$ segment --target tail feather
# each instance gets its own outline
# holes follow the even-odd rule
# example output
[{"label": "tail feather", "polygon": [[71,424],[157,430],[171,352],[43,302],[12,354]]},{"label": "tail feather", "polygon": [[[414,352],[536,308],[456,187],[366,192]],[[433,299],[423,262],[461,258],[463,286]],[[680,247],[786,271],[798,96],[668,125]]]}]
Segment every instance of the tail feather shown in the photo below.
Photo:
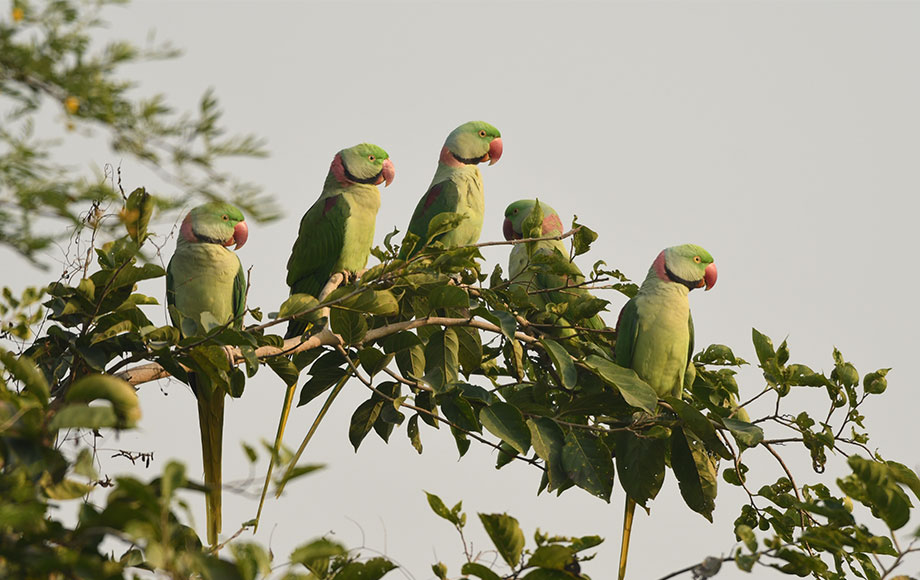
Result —
[{"label": "tail feather", "polygon": [[623,526],[620,558],[618,580],[624,580],[626,575],[626,569],[629,543],[631,532],[636,502],[627,496],[626,501]]},{"label": "tail feather", "polygon": [[221,529],[222,457],[222,439],[225,399],[222,393],[210,391],[206,388],[202,389],[200,385],[193,385],[197,399],[202,452],[202,460],[204,475],[204,483],[207,488],[206,503],[207,537],[209,545],[216,546]]},{"label": "tail feather", "polygon": [[275,464],[278,459],[282,443],[283,435],[291,408],[296,386],[296,382],[287,388],[275,440],[273,446],[269,464],[266,475],[255,520],[254,532],[257,530],[260,517],[273,470]]}]

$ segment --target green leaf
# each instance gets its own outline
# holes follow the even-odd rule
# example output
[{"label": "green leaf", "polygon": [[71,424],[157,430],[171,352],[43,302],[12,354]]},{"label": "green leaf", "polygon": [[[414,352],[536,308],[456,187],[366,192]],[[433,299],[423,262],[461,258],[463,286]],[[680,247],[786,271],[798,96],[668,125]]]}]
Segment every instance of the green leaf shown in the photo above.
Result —
[{"label": "green leaf", "polygon": [[920,479],[916,473],[903,464],[890,460],[886,462],[889,469],[889,473],[897,482],[906,486],[911,490],[918,500],[920,500]]},{"label": "green leaf", "polygon": [[288,299],[283,302],[279,309],[278,318],[285,318],[301,314],[318,307],[318,302],[315,297],[308,294],[300,293],[296,293],[291,295]]},{"label": "green leaf", "polygon": [[332,331],[341,336],[346,345],[358,344],[365,336],[368,329],[367,323],[365,319],[360,313],[349,310],[339,309],[332,309],[330,315],[330,323]]},{"label": "green leaf", "polygon": [[329,558],[344,556],[347,554],[347,550],[340,544],[329,540],[325,538],[322,538],[298,547],[290,554],[290,560],[292,564],[302,564],[315,574],[324,577],[323,573],[328,565]]},{"label": "green leaf", "polygon": [[504,336],[510,340],[514,340],[514,337],[517,330],[517,322],[511,313],[499,310],[491,311],[481,307],[475,309],[471,312],[473,315],[478,316],[498,326]]},{"label": "green leaf", "polygon": [[622,485],[627,494],[639,505],[645,507],[648,500],[655,499],[664,481],[666,442],[660,439],[641,438],[628,431],[621,431],[614,434],[617,474]]},{"label": "green leaf", "polygon": [[473,562],[466,562],[461,569],[461,573],[465,575],[472,575],[482,580],[503,580],[500,576],[485,566],[481,564]]},{"label": "green leaf", "polygon": [[481,339],[478,329],[463,327],[454,327],[459,342],[458,361],[464,374],[468,376],[473,372],[481,367],[483,354]]},{"label": "green leaf", "polygon": [[[93,374],[85,376],[74,383],[67,392],[65,399],[69,405],[60,410],[52,419],[49,425],[50,430],[68,427],[106,427],[129,428],[134,426],[141,417],[141,411],[135,388],[125,381],[110,375]],[[88,403],[103,400],[110,402],[111,407],[85,407],[79,403]],[[80,425],[73,423],[88,419],[93,425]],[[108,409],[108,413],[96,411]],[[94,409],[88,412],[84,409]]]},{"label": "green leaf", "polygon": [[420,455],[423,451],[423,446],[420,437],[420,433],[418,424],[419,414],[414,414],[409,420],[407,424],[407,435],[413,447]]},{"label": "green leaf", "polygon": [[442,234],[457,228],[462,221],[468,217],[464,214],[453,212],[443,212],[434,216],[429,223],[426,239],[429,241]]},{"label": "green leaf", "polygon": [[442,413],[446,419],[450,421],[459,428],[465,431],[472,432],[481,432],[481,426],[472,407],[468,401],[457,394],[457,391],[451,391],[437,397]]},{"label": "green leaf", "polygon": [[297,383],[299,376],[299,372],[296,366],[287,358],[283,356],[272,356],[265,359],[265,363],[281,378],[285,385],[291,386]]},{"label": "green leaf", "polygon": [[455,330],[449,327],[438,331],[430,336],[424,351],[425,361],[425,375],[423,380],[431,386],[436,393],[443,393],[458,379],[459,357],[459,341]]},{"label": "green leaf", "polygon": [[549,490],[551,491],[562,488],[568,480],[563,461],[562,453],[565,442],[565,435],[560,427],[553,420],[546,417],[538,417],[526,420],[531,435],[531,443],[537,455],[546,464]]},{"label": "green leaf", "polygon": [[[911,502],[904,491],[900,488],[889,464],[852,455],[848,458],[847,463],[853,471],[853,474],[837,481],[841,489],[849,496],[859,501],[871,509],[873,516],[883,520],[893,531],[899,529],[909,522]],[[899,472],[902,477],[906,474]]]},{"label": "green leaf", "polygon": [[45,482],[44,480],[41,486],[45,496],[50,499],[55,500],[69,500],[84,496],[92,490],[93,486],[81,483],[68,479],[64,479],[56,483],[51,483],[50,475]]},{"label": "green leaf", "polygon": [[529,559],[525,567],[537,567],[562,571],[572,562],[575,551],[570,547],[557,544],[548,544],[537,547]]},{"label": "green leaf", "polygon": [[372,397],[359,405],[353,414],[350,422],[349,431],[349,439],[353,446],[356,452],[364,438],[369,433],[378,417],[384,403],[381,399]]},{"label": "green leaf", "polygon": [[595,435],[573,430],[566,435],[565,442],[562,453],[564,468],[568,477],[578,486],[596,496],[609,502],[614,479],[614,467],[610,452],[604,444]]},{"label": "green leaf", "polygon": [[772,341],[769,337],[752,328],[752,336],[753,342],[758,359],[762,366],[768,364],[768,361],[775,360],[776,357]]},{"label": "green leaf", "polygon": [[664,400],[668,402],[674,410],[683,421],[686,427],[702,440],[705,445],[712,451],[724,459],[732,459],[732,455],[719,438],[716,433],[715,428],[710,420],[704,416],[701,412],[682,400],[674,397],[664,397]]},{"label": "green leaf", "polygon": [[502,402],[496,402],[481,410],[479,417],[481,424],[492,433],[507,443],[519,453],[525,455],[530,447],[530,433],[521,413],[515,406]]},{"label": "green leaf", "polygon": [[460,509],[455,513],[446,506],[439,496],[425,491],[428,503],[430,507],[435,514],[457,526],[462,526],[461,520],[458,514]]},{"label": "green leaf", "polygon": [[383,557],[376,557],[364,562],[350,562],[343,567],[339,571],[335,576],[335,580],[378,580],[391,571],[397,568],[395,564]]},{"label": "green leaf", "polygon": [[46,404],[50,396],[50,388],[44,375],[32,359],[25,355],[16,356],[0,347],[0,361],[6,369],[14,378],[22,383],[25,389],[35,395],[42,404]]},{"label": "green leaf", "polygon": [[678,481],[681,494],[689,508],[702,515],[712,523],[712,513],[714,509],[715,487],[715,471],[709,460],[702,443],[694,439],[688,439],[681,427],[676,427],[672,430],[671,445],[671,464]]},{"label": "green leaf", "polygon": [[487,514],[479,513],[479,517],[487,533],[501,556],[510,567],[514,568],[519,564],[525,541],[523,533],[520,528],[518,522],[514,517],[504,514]]},{"label": "green leaf", "polygon": [[416,334],[408,331],[401,331],[380,340],[379,343],[383,346],[384,352],[388,354],[395,353],[408,349],[414,346],[420,346],[422,343]]},{"label": "green leaf", "polygon": [[763,430],[758,426],[747,422],[729,418],[720,418],[722,424],[729,430],[740,445],[747,447],[753,447],[760,443],[764,437]]},{"label": "green leaf", "polygon": [[621,367],[604,358],[597,355],[589,355],[585,360],[585,364],[607,383],[615,387],[620,393],[628,404],[651,413],[656,412],[658,399],[656,392],[631,369]]},{"label": "green leaf", "polygon": [[577,381],[577,371],[570,355],[561,345],[551,339],[541,338],[540,342],[545,349],[558,373],[563,386],[567,388],[573,388]]},{"label": "green leaf", "polygon": [[325,354],[318,359],[308,371],[311,377],[304,385],[297,406],[302,406],[308,403],[338,382],[350,372],[341,366],[347,363],[342,355],[333,351]]},{"label": "green leaf", "polygon": [[580,227],[580,228],[573,236],[574,255],[577,256],[587,252],[590,248],[590,246],[598,237],[596,233],[588,227],[573,221],[573,228]]},{"label": "green leaf", "polygon": [[429,304],[429,308],[433,310],[445,308],[469,308],[469,294],[463,289],[453,285],[441,285],[432,289],[428,298]]}]

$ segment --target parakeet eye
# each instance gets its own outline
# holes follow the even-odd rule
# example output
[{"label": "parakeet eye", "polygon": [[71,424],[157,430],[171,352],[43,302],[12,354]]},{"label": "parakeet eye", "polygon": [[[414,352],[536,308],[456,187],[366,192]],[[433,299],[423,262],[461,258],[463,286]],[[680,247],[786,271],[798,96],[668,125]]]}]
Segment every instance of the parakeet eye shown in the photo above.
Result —
[{"label": "parakeet eye", "polygon": [[484,130],[480,130],[479,132],[479,136],[484,138],[485,137],[487,136],[487,132]]},{"label": "parakeet eye", "polygon": [[699,256],[694,256],[693,261],[696,263],[701,263],[701,257]]},{"label": "parakeet eye", "polygon": [[223,221],[229,221],[229,216],[227,215],[223,215],[222,218]]},{"label": "parakeet eye", "polygon": [[516,209],[514,211],[513,209],[513,213],[514,215],[518,214],[518,211],[520,210]]},{"label": "parakeet eye", "polygon": [[374,162],[376,159],[376,157],[372,154],[371,153],[368,157],[369,161]]}]

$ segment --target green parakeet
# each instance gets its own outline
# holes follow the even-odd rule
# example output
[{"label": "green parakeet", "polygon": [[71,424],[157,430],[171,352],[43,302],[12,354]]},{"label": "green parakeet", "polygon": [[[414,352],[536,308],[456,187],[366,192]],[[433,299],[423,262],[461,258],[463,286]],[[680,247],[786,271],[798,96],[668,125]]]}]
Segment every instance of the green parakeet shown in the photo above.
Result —
[{"label": "green parakeet", "polygon": [[[376,217],[381,201],[377,185],[391,183],[395,175],[394,166],[385,150],[375,145],[363,143],[338,152],[334,157],[320,196],[307,211],[301,220],[299,233],[287,265],[287,281],[292,293],[304,293],[317,297],[332,275],[339,271],[356,272],[365,267],[373,244]],[[305,322],[291,320],[285,338],[300,336],[306,328]]]},{"label": "green parakeet", "polygon": [[[618,365],[632,369],[655,390],[659,397],[680,397],[694,344],[694,334],[688,299],[689,290],[704,287],[711,290],[717,279],[717,270],[711,255],[701,247],[690,243],[665,249],[655,259],[636,296],[629,300],[620,313],[617,324],[615,356]],[[627,496],[619,576],[620,580],[624,578],[632,522],[636,502]]]},{"label": "green parakeet", "polygon": [[[520,285],[530,293],[530,299],[537,307],[542,308],[548,303],[567,304],[571,307],[592,297],[589,292],[576,286],[584,282],[584,276],[578,266],[568,260],[569,254],[562,240],[544,240],[537,242],[513,245],[510,253],[508,278],[514,284]],[[535,208],[537,200],[519,200],[506,207],[503,233],[506,240],[524,239],[524,224]],[[564,231],[561,219],[555,210],[547,204],[539,202],[543,216],[542,227],[539,237],[561,235]],[[567,265],[568,272],[560,273],[534,264],[535,260],[550,257],[554,255],[562,256]],[[602,329],[606,326],[598,314],[579,323],[590,329]],[[561,288],[552,292],[534,292],[553,288]],[[556,321],[564,325],[569,325],[564,319]]]},{"label": "green parakeet", "polygon": [[[338,151],[334,157],[320,196],[307,211],[301,220],[298,237],[294,244],[287,266],[287,281],[292,293],[305,293],[317,298],[333,274],[343,271],[354,273],[363,269],[367,263],[373,243],[376,218],[381,202],[378,184],[391,184],[395,176],[394,166],[385,150],[373,144],[364,143]],[[279,452],[296,385],[288,385],[256,518],[257,526],[276,458]],[[307,329],[307,323],[299,320],[290,320],[285,338],[301,336]]]},{"label": "green parakeet", "polygon": [[[455,247],[477,243],[481,232],[484,214],[484,201],[482,179],[477,164],[488,161],[491,166],[501,158],[503,147],[500,132],[490,124],[480,121],[471,121],[459,126],[450,133],[441,150],[438,165],[430,186],[418,203],[408,226],[408,231],[421,238],[422,242],[426,239],[429,225],[433,217],[443,212],[453,212],[463,214],[467,216],[456,229],[443,234],[437,239],[447,247]],[[407,258],[414,254],[413,249],[404,245],[400,252],[400,257]]]},{"label": "green parakeet", "polygon": [[[243,247],[248,237],[248,227],[240,210],[228,203],[212,202],[193,208],[181,223],[176,250],[167,266],[167,301],[185,320],[184,324],[170,313],[173,323],[185,335],[201,334],[208,326],[207,322],[222,324],[230,322],[237,328],[241,327],[245,305],[246,279],[240,260],[227,246]],[[205,485],[208,489],[206,506],[207,520],[207,535],[209,544],[216,545],[221,527],[221,473],[222,437],[225,389],[221,386],[215,385],[205,376],[189,373],[189,383],[197,399]],[[202,323],[202,316],[207,312],[214,318]]]}]

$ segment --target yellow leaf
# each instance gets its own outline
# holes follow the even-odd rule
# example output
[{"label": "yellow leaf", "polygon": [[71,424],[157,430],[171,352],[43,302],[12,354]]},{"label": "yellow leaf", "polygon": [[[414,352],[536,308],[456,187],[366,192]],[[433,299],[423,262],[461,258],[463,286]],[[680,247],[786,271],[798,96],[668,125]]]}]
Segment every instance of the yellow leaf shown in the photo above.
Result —
[{"label": "yellow leaf", "polygon": [[18,22],[22,21],[24,17],[24,13],[23,9],[19,7],[15,7],[12,11],[12,18],[14,22]]}]

